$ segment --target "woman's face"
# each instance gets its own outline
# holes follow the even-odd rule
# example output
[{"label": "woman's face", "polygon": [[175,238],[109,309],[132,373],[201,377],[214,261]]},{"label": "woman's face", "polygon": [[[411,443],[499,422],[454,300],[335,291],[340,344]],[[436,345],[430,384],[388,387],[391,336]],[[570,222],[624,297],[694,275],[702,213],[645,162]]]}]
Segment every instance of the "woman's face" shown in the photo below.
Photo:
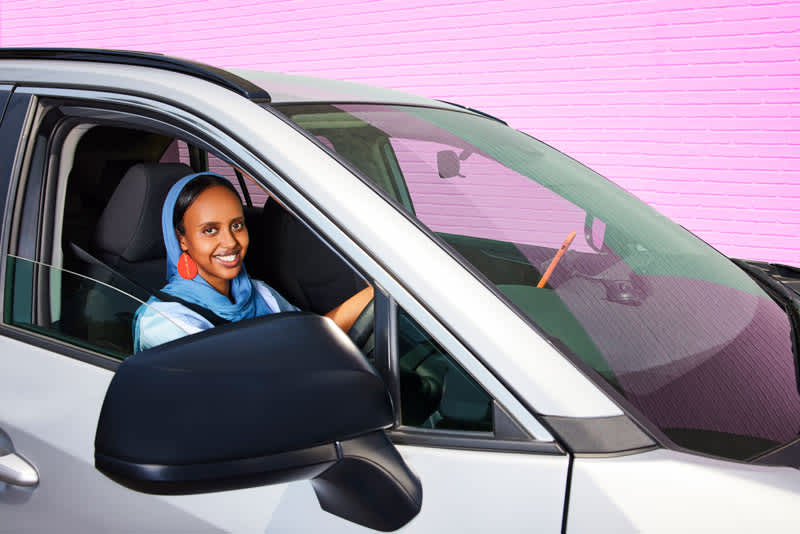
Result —
[{"label": "woman's face", "polygon": [[246,228],[240,199],[226,187],[213,185],[200,193],[185,212],[183,219],[185,234],[177,234],[180,247],[196,262],[199,274],[213,287],[226,296],[230,296],[230,281],[238,275],[249,244],[249,236]]}]

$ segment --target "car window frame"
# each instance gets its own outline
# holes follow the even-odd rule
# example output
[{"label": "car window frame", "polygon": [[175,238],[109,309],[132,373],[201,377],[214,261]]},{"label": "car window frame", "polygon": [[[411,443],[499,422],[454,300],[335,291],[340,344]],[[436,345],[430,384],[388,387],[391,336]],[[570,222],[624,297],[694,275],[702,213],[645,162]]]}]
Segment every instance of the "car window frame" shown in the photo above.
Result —
[{"label": "car window frame", "polygon": [[[171,135],[189,142],[206,152],[212,152],[223,161],[243,170],[276,197],[287,210],[321,239],[357,273],[372,284],[372,278],[333,243],[319,231],[318,226],[325,223],[333,225],[332,221],[304,216],[291,202],[274,189],[278,183],[283,188],[289,187],[294,194],[301,194],[292,187],[291,182],[272,168],[263,159],[255,157],[245,146],[197,114],[160,101],[155,98],[102,91],[55,87],[23,87],[19,91],[32,99],[28,115],[37,115],[36,119],[28,117],[25,125],[26,131],[36,133],[41,121],[42,102],[62,102],[64,109],[79,110],[78,116],[88,119],[98,116],[104,117],[103,124],[131,127]],[[120,366],[120,360],[95,351],[13,326],[6,322],[0,305],[0,332],[7,335],[81,361],[114,371]],[[17,151],[17,160],[24,160],[26,165],[20,164],[11,175],[8,198],[13,203],[19,204],[25,201],[25,183],[29,176],[29,162],[32,152],[32,141],[25,141]],[[41,230],[39,222],[41,206],[30,217],[25,229],[37,240],[36,261],[41,257],[41,251],[49,248],[50,243],[40,244]],[[19,228],[19,221],[9,220],[2,230],[3,247],[0,256],[4,269],[10,253],[9,235]],[[4,285],[0,289],[0,298],[5,298]],[[15,206],[14,213],[21,214],[21,206]],[[120,120],[111,120],[108,114],[115,115]],[[53,177],[41,177],[43,183]]]},{"label": "car window frame", "polygon": [[[42,263],[43,256],[52,253],[53,214],[47,215],[44,203],[52,204],[54,195],[59,186],[57,170],[60,164],[60,146],[52,147],[54,137],[59,135],[59,128],[48,128],[39,136],[44,118],[57,107],[78,112],[63,115],[62,120],[76,120],[78,124],[118,125],[165,133],[193,142],[202,147],[224,155],[221,159],[230,163],[229,156],[184,126],[178,126],[179,120],[173,117],[161,117],[174,122],[165,122],[146,114],[144,108],[138,113],[131,109],[111,110],[112,118],[98,118],[108,114],[114,103],[107,99],[93,98],[94,92],[54,87],[23,87],[15,93],[28,101],[25,117],[19,126],[22,131],[14,151],[13,170],[9,171],[6,204],[10,208],[4,211],[4,223],[0,240],[0,274],[4,282],[0,288],[0,298],[4,302],[7,295],[5,288],[7,262],[16,256],[19,242],[29,243],[26,251],[33,257],[25,259],[44,265],[50,269],[62,269],[63,265],[53,265],[49,262]],[[4,306],[0,306],[0,334],[112,371],[118,368],[122,360],[92,349],[59,338],[12,325],[4,315]],[[26,191],[31,179],[38,188],[33,197]],[[113,288],[122,294],[127,294],[124,290]],[[37,151],[45,151],[36,159]],[[45,225],[44,218],[49,218],[49,224]]]}]

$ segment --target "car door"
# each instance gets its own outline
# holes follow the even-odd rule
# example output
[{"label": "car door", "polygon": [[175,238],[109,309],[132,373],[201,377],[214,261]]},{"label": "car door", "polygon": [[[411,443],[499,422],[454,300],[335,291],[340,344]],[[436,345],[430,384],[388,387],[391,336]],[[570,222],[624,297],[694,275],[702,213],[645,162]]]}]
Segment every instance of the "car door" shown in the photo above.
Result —
[{"label": "car door", "polygon": [[[374,344],[376,365],[389,385],[395,403],[396,423],[388,433],[405,459],[420,478],[423,486],[423,505],[420,514],[403,528],[408,532],[525,532],[533,528],[542,532],[558,532],[561,528],[569,458],[548,433],[478,361],[435,319],[417,308],[418,320],[386,293],[379,291],[375,302],[377,320]],[[308,489],[301,485],[292,485],[284,496],[285,507],[278,508],[273,519],[275,527],[287,530],[341,532],[362,531],[360,527],[343,522],[332,516],[320,514],[306,503],[312,499]]]},{"label": "car door", "polygon": [[[17,451],[37,469],[40,481],[37,488],[22,488],[6,484],[0,491],[4,522],[13,531],[23,527],[41,530],[224,531],[268,530],[276,532],[302,530],[349,532],[365,529],[323,511],[307,481],[203,495],[155,496],[135,492],[105,478],[93,468],[94,434],[103,397],[123,353],[64,334],[59,321],[62,303],[51,296],[71,282],[107,297],[114,305],[99,319],[124,318],[142,302],[125,283],[74,273],[61,267],[50,232],[60,224],[58,199],[68,198],[57,178],[69,175],[69,161],[53,150],[74,145],[82,130],[72,125],[62,138],[58,125],[84,121],[87,127],[97,118],[87,118],[87,110],[98,104],[95,93],[72,93],[55,121],[48,113],[59,106],[60,90],[20,90],[32,104],[20,122],[32,135],[15,152],[16,170],[9,173],[12,184],[3,251],[5,272],[0,385],[1,424]],[[390,432],[408,462],[421,478],[424,496],[422,512],[407,525],[407,531],[420,532],[436,529],[484,531],[501,525],[506,531],[528,530],[533,523],[544,531],[559,531],[562,522],[569,458],[517,398],[489,372],[446,326],[408,293],[392,289],[381,294],[375,335],[377,364],[382,366],[388,382],[394,384],[396,407],[422,402],[413,387],[403,396],[399,362],[433,358],[430,366],[411,365],[410,380],[429,378],[443,386],[444,376],[450,377],[445,406],[434,405],[430,414],[407,421],[398,409],[396,428]],[[438,429],[431,416],[438,410],[448,421],[461,403],[477,406],[476,415],[454,418],[463,424]],[[299,210],[317,229],[327,223],[317,212]],[[188,126],[168,114],[158,117],[180,131]],[[279,184],[277,173],[253,173],[269,185]],[[363,270],[376,272],[378,268],[363,251]],[[120,113],[118,121],[131,116]]]},{"label": "car door", "polygon": [[17,90],[2,127],[31,134],[13,136],[16,142],[4,162],[14,163],[13,171],[5,167],[4,181],[11,178],[4,230],[2,348],[0,352],[0,427],[9,438],[16,452],[37,470],[39,482],[36,488],[0,483],[0,503],[3,531],[183,531],[202,532],[263,530],[269,523],[271,511],[278,505],[285,484],[216,494],[175,497],[150,495],[133,491],[108,479],[94,468],[94,439],[99,413],[109,384],[121,358],[126,356],[117,346],[76,333],[67,299],[86,293],[101,307],[82,310],[102,331],[130,331],[130,315],[141,303],[143,295],[123,280],[108,278],[102,280],[62,268],[52,236],[53,228],[63,228],[66,192],[59,179],[69,174],[70,155],[66,147],[75,146],[92,124],[74,125],[39,91]]}]

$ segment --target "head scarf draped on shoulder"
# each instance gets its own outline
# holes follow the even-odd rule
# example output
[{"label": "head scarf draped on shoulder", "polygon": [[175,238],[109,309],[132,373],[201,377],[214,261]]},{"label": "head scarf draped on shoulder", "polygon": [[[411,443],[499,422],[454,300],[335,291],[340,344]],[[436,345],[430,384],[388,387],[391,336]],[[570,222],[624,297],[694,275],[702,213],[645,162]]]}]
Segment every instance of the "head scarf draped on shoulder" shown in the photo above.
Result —
[{"label": "head scarf draped on shoulder", "polygon": [[274,312],[255,289],[243,265],[239,273],[231,282],[231,294],[235,304],[215,289],[198,274],[191,280],[184,279],[177,273],[177,262],[182,253],[173,224],[173,214],[178,197],[185,186],[192,180],[203,175],[219,176],[214,173],[204,172],[186,176],[173,185],[166,197],[162,211],[162,230],[167,256],[167,284],[162,291],[189,302],[197,304],[230,321],[237,321]]}]

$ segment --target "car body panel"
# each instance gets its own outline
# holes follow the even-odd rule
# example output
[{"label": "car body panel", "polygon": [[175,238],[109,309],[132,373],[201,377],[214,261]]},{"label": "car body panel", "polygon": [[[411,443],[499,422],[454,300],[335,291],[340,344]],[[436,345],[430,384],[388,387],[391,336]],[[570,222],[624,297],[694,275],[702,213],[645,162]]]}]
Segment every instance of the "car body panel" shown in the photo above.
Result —
[{"label": "car body panel", "polygon": [[[91,531],[292,532],[301,531],[352,532],[370,531],[322,511],[308,482],[298,482],[218,493],[184,496],[159,496],[136,493],[113,482],[94,469],[94,433],[103,399],[113,372],[5,337],[0,339],[0,405],[17,408],[4,411],[2,426],[19,450],[37,466],[41,484],[35,490],[0,486],[0,508],[5,529]],[[405,528],[404,532],[427,532],[451,529],[483,531],[502,524],[511,532],[525,532],[532,523],[550,532],[560,529],[567,473],[566,456],[452,450],[403,445],[400,452],[421,479],[426,492],[422,512]],[[461,479],[468,470],[469,493],[452,500],[453,481]],[[443,513],[451,506],[457,506],[462,512]]]},{"label": "car body panel", "polygon": [[662,449],[637,455],[608,458],[579,457],[574,460],[566,531],[570,533],[593,532],[796,532],[800,523],[800,508],[796,507],[800,490],[800,472],[795,468],[747,465]]},{"label": "car body panel", "polygon": [[436,107],[446,109],[459,110],[459,108],[444,102],[394,90],[350,82],[307,76],[239,69],[227,69],[230,71],[264,88],[270,95],[270,102],[275,104],[293,102],[367,102]]}]

